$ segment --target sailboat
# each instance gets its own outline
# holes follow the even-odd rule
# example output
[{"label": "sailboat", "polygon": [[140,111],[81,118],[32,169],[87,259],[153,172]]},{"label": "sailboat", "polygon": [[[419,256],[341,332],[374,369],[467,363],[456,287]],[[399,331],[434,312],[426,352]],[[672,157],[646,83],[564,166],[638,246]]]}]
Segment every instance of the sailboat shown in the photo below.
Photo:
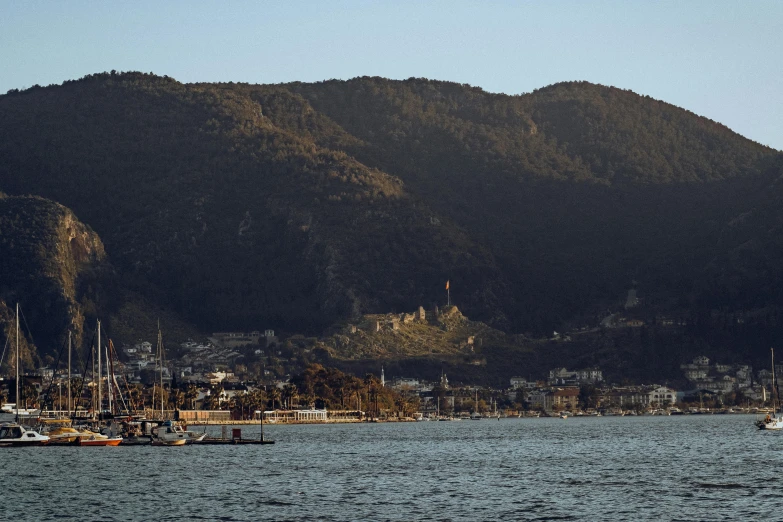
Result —
[{"label": "sailboat", "polygon": [[29,408],[20,408],[18,403],[20,395],[19,382],[19,369],[20,365],[19,348],[19,334],[20,330],[19,323],[19,307],[17,303],[16,308],[16,393],[16,403],[4,403],[0,409],[0,422],[19,422],[23,419],[37,418],[41,414],[41,409]]},{"label": "sailboat", "polygon": [[[19,424],[14,423],[10,424],[4,424],[0,429],[0,446],[36,446],[48,444],[49,437],[32,430],[28,430]],[[19,348],[19,307],[17,303],[16,308],[16,390],[17,403],[15,405],[17,421],[19,421],[20,411],[18,407],[19,389],[19,371],[20,367]]]},{"label": "sailboat", "polygon": [[202,440],[206,435],[206,430],[202,435],[191,431],[187,431],[170,419],[165,420],[164,405],[165,407],[163,381],[164,359],[164,350],[160,328],[158,328],[157,355],[158,362],[160,366],[160,409],[162,424],[152,430],[152,444],[158,446],[178,446]]},{"label": "sailboat", "polygon": [[772,386],[773,410],[771,415],[769,414],[762,420],[755,421],[755,425],[761,430],[779,430],[783,429],[783,413],[778,412],[779,408],[779,395],[777,391],[777,385],[774,361],[774,351],[771,347],[772,369]]},{"label": "sailboat", "polygon": [[[87,428],[83,428],[78,430],[75,443],[80,446],[118,446],[122,441],[122,436],[108,436],[103,434],[98,431],[93,431]],[[98,389],[98,397],[97,410],[98,414],[97,421],[100,422],[104,416],[102,405],[102,381],[103,377],[102,373],[101,338],[101,324],[98,320],[97,325],[98,332],[97,335],[97,345],[98,375],[97,383]],[[109,409],[108,413],[111,414],[111,382],[109,381],[108,352],[107,350],[107,382],[109,385]]]},{"label": "sailboat", "polygon": [[475,400],[474,405],[474,410],[471,414],[470,416],[470,420],[482,420],[482,417],[478,410],[478,390],[476,390]]}]

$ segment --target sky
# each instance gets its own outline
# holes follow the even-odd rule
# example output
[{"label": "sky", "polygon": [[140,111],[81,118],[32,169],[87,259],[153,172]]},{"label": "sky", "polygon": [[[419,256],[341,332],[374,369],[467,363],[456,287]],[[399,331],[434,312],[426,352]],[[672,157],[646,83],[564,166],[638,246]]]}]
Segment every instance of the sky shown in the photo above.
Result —
[{"label": "sky", "polygon": [[201,1],[8,1],[0,5],[0,94],[14,88],[54,84],[102,71],[140,71],[166,75],[183,82],[225,82],[274,83],[379,76],[395,79],[419,77],[470,84],[496,93],[521,94],[556,82],[582,80],[621,88],[662,100],[719,122],[759,143],[783,150],[783,1],[646,1],[368,1]]}]

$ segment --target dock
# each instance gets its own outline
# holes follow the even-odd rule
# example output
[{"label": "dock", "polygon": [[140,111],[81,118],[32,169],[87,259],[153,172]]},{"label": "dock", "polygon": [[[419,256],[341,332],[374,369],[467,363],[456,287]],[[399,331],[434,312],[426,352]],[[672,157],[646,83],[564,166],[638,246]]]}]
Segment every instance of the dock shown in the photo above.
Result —
[{"label": "dock", "polygon": [[211,438],[206,438],[201,441],[193,443],[193,445],[233,445],[256,444],[273,444],[276,442],[273,440],[247,439],[233,439]]}]

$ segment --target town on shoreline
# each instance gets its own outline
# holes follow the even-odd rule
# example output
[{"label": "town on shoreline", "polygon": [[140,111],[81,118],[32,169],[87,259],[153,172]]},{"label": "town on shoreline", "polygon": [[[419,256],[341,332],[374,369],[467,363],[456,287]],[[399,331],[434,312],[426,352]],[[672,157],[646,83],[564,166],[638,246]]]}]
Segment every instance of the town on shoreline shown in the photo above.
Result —
[{"label": "town on shoreline", "polygon": [[[318,364],[310,364],[300,373],[284,375],[274,363],[285,355],[273,330],[262,332],[213,334],[207,344],[187,341],[174,349],[175,357],[163,358],[161,349],[146,341],[123,347],[119,354],[112,346],[106,374],[99,379],[91,372],[47,367],[22,375],[19,400],[25,409],[41,410],[43,416],[101,417],[129,415],[151,419],[173,418],[190,425],[270,423],[274,424],[307,423],[421,421],[516,417],[661,415],[678,414],[764,412],[771,406],[773,373],[765,368],[754,374],[750,366],[714,363],[702,355],[680,367],[691,388],[678,391],[667,385],[619,385],[605,382],[601,368],[568,369],[554,367],[546,378],[535,380],[513,376],[506,387],[488,387],[450,382],[445,372],[432,381],[396,376],[387,379],[382,365],[378,375],[368,373],[362,378]],[[16,401],[12,379],[1,379],[0,398],[9,413]],[[109,391],[99,406],[95,392],[96,382]],[[254,369],[248,362],[249,355],[257,356]]]}]

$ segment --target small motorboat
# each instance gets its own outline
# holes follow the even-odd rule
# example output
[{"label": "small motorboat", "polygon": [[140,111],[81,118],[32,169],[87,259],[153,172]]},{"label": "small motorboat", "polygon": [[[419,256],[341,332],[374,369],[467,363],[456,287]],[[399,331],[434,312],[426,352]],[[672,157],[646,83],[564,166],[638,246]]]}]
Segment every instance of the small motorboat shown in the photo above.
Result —
[{"label": "small motorboat", "polygon": [[8,447],[9,446],[39,446],[48,444],[50,440],[49,436],[42,435],[35,431],[29,430],[18,424],[13,423],[4,425],[0,427],[0,446]]},{"label": "small motorboat", "polygon": [[191,438],[185,430],[180,426],[170,421],[166,421],[152,431],[153,437],[152,445],[183,445],[189,442]]},{"label": "small motorboat", "polygon": [[73,427],[57,427],[50,430],[47,434],[50,439],[50,444],[73,444],[80,437],[81,433]]},{"label": "small motorboat", "polygon": [[143,435],[131,435],[123,438],[121,445],[150,445],[152,442],[152,437]]},{"label": "small motorboat", "polygon": [[119,436],[113,437],[109,437],[98,434],[94,434],[91,436],[79,436],[77,444],[80,446],[118,446],[123,442],[123,438]]},{"label": "small motorboat", "polygon": [[188,443],[197,443],[203,441],[206,437],[207,434],[206,431],[200,433],[190,430],[185,431],[188,437]]}]

